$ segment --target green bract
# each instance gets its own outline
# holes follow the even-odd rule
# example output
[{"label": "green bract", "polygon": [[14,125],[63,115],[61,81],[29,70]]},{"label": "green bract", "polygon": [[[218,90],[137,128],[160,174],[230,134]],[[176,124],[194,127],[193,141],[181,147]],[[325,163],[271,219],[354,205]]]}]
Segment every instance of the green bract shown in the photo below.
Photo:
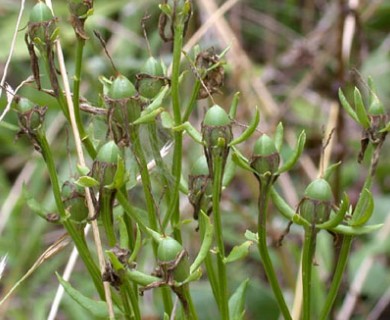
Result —
[{"label": "green bract", "polygon": [[108,93],[108,97],[112,99],[122,99],[129,98],[135,95],[136,94],[136,90],[134,86],[125,76],[121,75],[118,75],[112,83],[111,87]]}]

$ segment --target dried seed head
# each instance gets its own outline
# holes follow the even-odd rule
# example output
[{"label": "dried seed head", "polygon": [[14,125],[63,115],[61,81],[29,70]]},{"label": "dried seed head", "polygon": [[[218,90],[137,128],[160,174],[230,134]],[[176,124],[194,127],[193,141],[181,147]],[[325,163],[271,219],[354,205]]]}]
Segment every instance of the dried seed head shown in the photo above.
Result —
[{"label": "dried seed head", "polygon": [[301,202],[298,209],[301,216],[305,219],[312,224],[319,224],[327,221],[329,218],[333,201],[333,196],[330,185],[326,180],[322,179],[317,179],[309,184],[304,193],[304,197]]},{"label": "dried seed head", "polygon": [[203,84],[199,90],[198,99],[203,99],[209,97],[209,95],[216,93],[220,93],[220,89],[223,85],[224,81],[224,69],[220,62],[218,55],[216,55],[213,48],[212,48],[198,54],[196,58],[195,64],[200,77]]}]

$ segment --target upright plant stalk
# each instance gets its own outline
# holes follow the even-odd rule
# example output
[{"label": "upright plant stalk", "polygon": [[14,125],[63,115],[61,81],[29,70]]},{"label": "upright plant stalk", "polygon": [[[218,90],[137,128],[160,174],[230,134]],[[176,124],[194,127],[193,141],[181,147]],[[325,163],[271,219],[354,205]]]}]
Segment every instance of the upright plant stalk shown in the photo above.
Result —
[{"label": "upright plant stalk", "polygon": [[310,320],[311,314],[311,290],[312,272],[313,258],[315,250],[316,235],[316,231],[314,227],[305,227],[305,234],[303,247],[302,258],[302,285],[303,293],[303,311],[302,320]]},{"label": "upright plant stalk", "polygon": [[[153,195],[152,196],[151,181],[146,160],[140,143],[139,136],[138,127],[133,125],[130,129],[130,135],[131,135],[133,151],[138,163],[139,168],[144,192],[148,215],[149,221],[149,227],[155,231],[159,230],[157,222],[157,212],[155,206]],[[162,293],[165,311],[170,315],[173,308],[173,305],[170,293],[168,288],[162,288]],[[154,255],[157,256],[157,249],[158,245],[154,240],[152,244]]]},{"label": "upright plant stalk", "polygon": [[269,255],[266,236],[267,236],[266,220],[267,214],[269,197],[270,195],[271,185],[267,183],[263,187],[260,182],[260,192],[258,200],[258,248],[262,263],[268,280],[274,293],[276,299],[284,319],[292,319],[281,289],[274,269]]},{"label": "upright plant stalk", "polygon": [[266,220],[267,214],[269,197],[270,193],[269,194],[270,189],[268,185],[260,189],[260,193],[258,201],[258,247],[262,262],[268,281],[269,281],[282,314],[285,319],[292,319],[288,308],[284,298],[274,269],[269,255],[266,236],[267,236]]},{"label": "upright plant stalk", "polygon": [[224,242],[222,224],[221,214],[220,209],[220,204],[222,184],[223,168],[223,161],[222,157],[218,153],[213,159],[213,167],[214,171],[213,180],[212,205],[213,214],[214,220],[214,227],[218,250],[217,258],[218,272],[218,278],[219,286],[218,290],[219,296],[218,302],[222,320],[229,319],[228,296],[227,287],[227,283],[226,266],[223,260],[225,256]]},{"label": "upright plant stalk", "polygon": [[[181,52],[183,44],[183,38],[184,26],[183,22],[179,21],[174,26],[173,58],[172,65],[171,89],[173,116],[175,126],[179,126],[182,122],[180,106],[179,84],[180,70]],[[179,222],[180,218],[179,205],[179,190],[182,167],[182,132],[174,132],[174,147],[172,167],[172,174],[174,178],[174,185],[172,193],[173,195],[167,214],[170,215],[172,225],[174,228],[174,237],[181,243],[181,237],[180,230],[175,227]]]},{"label": "upright plant stalk", "polygon": [[75,71],[73,82],[73,97],[74,113],[77,127],[79,131],[81,139],[88,153],[92,159],[95,159],[97,153],[90,139],[86,133],[81,119],[80,112],[80,84],[82,67],[83,55],[83,51],[85,43],[85,40],[78,36],[77,35],[76,48]]},{"label": "upright plant stalk", "polygon": [[47,166],[51,182],[56,205],[62,221],[62,223],[74,242],[79,254],[92,278],[92,279],[99,294],[102,299],[105,297],[102,280],[99,269],[93,260],[85,240],[81,238],[80,234],[69,219],[66,213],[62,200],[58,177],[51,151],[44,132],[40,129],[37,133],[36,137],[41,149],[42,154]]}]

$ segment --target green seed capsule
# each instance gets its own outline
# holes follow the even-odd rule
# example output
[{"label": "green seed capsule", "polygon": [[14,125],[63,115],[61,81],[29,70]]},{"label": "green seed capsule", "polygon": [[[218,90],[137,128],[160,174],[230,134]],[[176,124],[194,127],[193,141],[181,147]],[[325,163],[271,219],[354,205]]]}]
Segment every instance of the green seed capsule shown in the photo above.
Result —
[{"label": "green seed capsule", "polygon": [[39,1],[32,9],[30,14],[29,21],[29,22],[34,23],[45,22],[50,20],[53,19],[53,15],[49,7],[43,2]]},{"label": "green seed capsule", "polygon": [[267,172],[272,174],[276,173],[279,167],[280,161],[280,156],[276,148],[274,141],[267,135],[263,134],[256,142],[253,150],[253,154],[251,160],[251,167],[255,170],[257,175],[263,175],[267,173]]},{"label": "green seed capsule", "polygon": [[36,105],[28,99],[20,97],[15,98],[15,103],[14,107],[18,114],[19,123],[23,131],[26,131],[31,133],[41,127],[44,121],[44,117],[47,109],[46,107],[41,107]]},{"label": "green seed capsule", "polygon": [[56,27],[55,20],[53,15],[49,7],[43,2],[38,2],[32,9],[30,14],[28,26],[28,33],[30,40],[35,42],[34,39],[39,39],[41,43],[46,43],[51,41],[51,37]]},{"label": "green seed capsule", "polygon": [[121,75],[118,75],[112,83],[111,87],[109,91],[108,97],[112,99],[122,99],[129,98],[135,95],[136,94],[136,90],[134,86],[125,76]]},{"label": "green seed capsule", "polygon": [[202,209],[206,212],[208,212],[208,205],[210,202],[210,197],[212,193],[212,185],[211,180],[209,174],[209,170],[206,157],[202,156],[195,163],[193,167],[189,176],[188,183],[189,194],[188,195],[189,200],[194,209],[194,219],[197,221],[200,210]]},{"label": "green seed capsule", "polygon": [[71,219],[76,222],[82,222],[86,220],[88,216],[88,208],[85,201],[85,197],[83,188],[82,188],[77,185],[72,181],[68,181],[63,184],[61,193],[64,204],[66,208],[71,214]]},{"label": "green seed capsule", "polygon": [[233,138],[232,129],[232,123],[227,113],[219,105],[213,105],[207,112],[204,118],[202,125],[202,135],[207,147],[219,147],[219,140],[223,139],[225,145],[227,145],[231,142]]},{"label": "green seed capsule", "polygon": [[71,14],[77,17],[81,17],[85,16],[92,7],[93,5],[93,0],[68,0],[68,4]]},{"label": "green seed capsule", "polygon": [[144,65],[141,70],[141,73],[137,75],[137,79],[136,86],[138,91],[140,95],[146,98],[151,99],[155,97],[159,92],[163,85],[167,84],[167,80],[164,76],[164,71],[162,66],[154,57],[149,57]]},{"label": "green seed capsule", "polygon": [[[179,261],[175,261],[180,257],[184,250],[181,244],[174,239],[170,237],[164,237],[160,242],[158,246],[157,257],[161,265],[165,272],[171,272],[173,269],[173,277],[175,281],[180,282],[184,281],[188,277],[190,268],[188,259],[187,255],[183,255]],[[178,265],[174,266],[175,262]]]},{"label": "green seed capsule", "polygon": [[329,184],[326,180],[322,179],[317,179],[312,182],[309,185],[305,190],[304,197],[299,206],[299,212],[303,218],[307,220],[310,224],[319,224],[328,221],[330,214],[332,206],[333,199],[333,195]]},{"label": "green seed capsule", "polygon": [[112,183],[116,172],[117,166],[118,157],[120,156],[120,152],[119,148],[114,141],[110,141],[103,145],[100,149],[96,157],[92,170],[94,178],[99,181],[101,185],[105,186]]}]

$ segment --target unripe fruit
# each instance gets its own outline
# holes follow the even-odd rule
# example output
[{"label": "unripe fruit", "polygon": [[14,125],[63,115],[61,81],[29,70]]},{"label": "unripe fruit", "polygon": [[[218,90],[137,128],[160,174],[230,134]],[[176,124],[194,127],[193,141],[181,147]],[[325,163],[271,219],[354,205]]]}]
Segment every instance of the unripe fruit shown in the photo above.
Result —
[{"label": "unripe fruit", "polygon": [[[178,262],[177,260],[183,252],[184,250],[182,246],[179,242],[174,239],[170,237],[166,237],[161,239],[158,246],[157,257],[161,266],[165,272],[171,272],[173,269],[173,279],[178,282],[182,282],[188,277],[189,273],[189,263],[187,255],[185,253]],[[173,266],[176,262],[177,266]]]},{"label": "unripe fruit", "polygon": [[276,148],[274,141],[267,135],[263,134],[256,142],[254,146],[253,153],[251,160],[251,167],[255,170],[257,175],[263,175],[267,173],[273,174],[277,172],[280,162],[280,156]]},{"label": "unripe fruit", "polygon": [[71,214],[71,219],[76,222],[82,222],[86,220],[88,216],[88,208],[85,201],[84,190],[73,182],[68,181],[63,184],[61,193],[64,204],[66,208]]},{"label": "unripe fruit", "polygon": [[136,90],[134,86],[130,81],[129,79],[122,75],[120,75],[116,77],[112,83],[111,87],[108,94],[108,97],[112,99],[122,99],[129,98],[135,95],[136,94]]},{"label": "unripe fruit", "polygon": [[207,111],[202,124],[202,129],[203,139],[206,143],[206,147],[217,147],[219,144],[219,139],[223,138],[225,145],[228,145],[230,141],[232,141],[233,137],[231,125],[232,123],[228,115],[223,108],[217,105],[214,105]]},{"label": "unripe fruit", "polygon": [[114,141],[110,141],[103,145],[100,149],[96,157],[96,159],[93,165],[93,177],[100,182],[100,184],[104,186],[108,185],[112,183],[116,172],[117,166],[118,157],[120,156],[120,148],[116,145]]},{"label": "unripe fruit", "polygon": [[50,40],[50,38],[55,29],[55,22],[54,17],[49,7],[43,2],[39,1],[32,9],[30,14],[28,26],[28,33],[30,40],[34,40],[35,38],[39,38],[42,43],[45,43]]},{"label": "unripe fruit", "polygon": [[162,65],[153,57],[149,57],[144,65],[141,70],[141,73],[137,75],[137,84],[136,82],[137,89],[140,95],[146,98],[151,99],[155,97],[159,92],[163,85],[167,83],[167,79],[164,77],[164,73]]},{"label": "unripe fruit", "polygon": [[305,191],[304,196],[299,206],[299,212],[303,218],[307,220],[310,224],[319,224],[325,222],[329,219],[330,214],[333,200],[333,196],[330,185],[326,180],[322,179],[317,179],[312,182],[308,186]]}]

